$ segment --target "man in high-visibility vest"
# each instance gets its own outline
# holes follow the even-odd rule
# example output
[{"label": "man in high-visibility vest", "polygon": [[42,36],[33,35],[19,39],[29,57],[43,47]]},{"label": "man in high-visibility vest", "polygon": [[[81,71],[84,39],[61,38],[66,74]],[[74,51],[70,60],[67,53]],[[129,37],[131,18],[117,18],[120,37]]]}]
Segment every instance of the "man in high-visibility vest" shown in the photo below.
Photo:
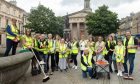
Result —
[{"label": "man in high-visibility vest", "polygon": [[19,31],[16,24],[17,20],[16,19],[12,19],[12,24],[7,26],[6,31],[6,50],[4,56],[8,56],[11,49],[12,47],[12,55],[15,55],[16,54],[16,50],[19,40]]},{"label": "man in high-visibility vest", "polygon": [[[126,32],[126,39],[124,39],[124,44],[126,48],[126,54],[124,62],[124,77],[125,79],[129,79],[133,80],[132,73],[133,75],[134,64],[135,54],[137,50],[138,41],[132,36],[131,37],[131,32]],[[127,61],[129,60],[130,68],[129,66],[129,71],[128,73]]]},{"label": "man in high-visibility vest", "polygon": [[93,78],[93,66],[95,63],[94,59],[93,58],[92,54],[89,53],[89,49],[87,48],[85,48],[84,51],[84,53],[81,58],[81,66],[83,77],[83,78],[87,78],[87,71],[89,74],[90,78]]}]

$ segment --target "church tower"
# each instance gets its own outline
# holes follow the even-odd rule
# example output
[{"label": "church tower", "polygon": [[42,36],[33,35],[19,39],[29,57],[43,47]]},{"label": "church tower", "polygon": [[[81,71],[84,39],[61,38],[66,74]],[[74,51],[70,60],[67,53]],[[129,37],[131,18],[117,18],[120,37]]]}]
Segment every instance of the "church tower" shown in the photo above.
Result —
[{"label": "church tower", "polygon": [[84,0],[84,10],[88,11],[92,11],[91,7],[90,6],[90,0]]}]

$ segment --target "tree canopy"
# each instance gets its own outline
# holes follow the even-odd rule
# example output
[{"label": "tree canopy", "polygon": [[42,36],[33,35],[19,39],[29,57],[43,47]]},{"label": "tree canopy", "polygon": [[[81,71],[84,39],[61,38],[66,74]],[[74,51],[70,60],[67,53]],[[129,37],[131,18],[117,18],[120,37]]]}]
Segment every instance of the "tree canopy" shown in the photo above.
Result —
[{"label": "tree canopy", "polygon": [[26,26],[25,24],[26,27],[32,29],[32,31],[39,33],[43,33],[47,34],[49,33],[63,35],[63,28],[64,22],[63,17],[56,17],[53,11],[48,8],[47,8],[42,5],[40,5],[36,8],[32,8],[30,13],[28,17],[29,24],[28,22]]},{"label": "tree canopy", "polygon": [[109,34],[112,33],[116,33],[118,28],[119,28],[119,22],[117,14],[113,12],[108,9],[108,6],[102,5],[104,6],[99,7],[96,11],[95,9],[95,13],[89,13],[86,18],[86,22],[88,33],[93,35],[96,36],[100,35],[104,36]]}]

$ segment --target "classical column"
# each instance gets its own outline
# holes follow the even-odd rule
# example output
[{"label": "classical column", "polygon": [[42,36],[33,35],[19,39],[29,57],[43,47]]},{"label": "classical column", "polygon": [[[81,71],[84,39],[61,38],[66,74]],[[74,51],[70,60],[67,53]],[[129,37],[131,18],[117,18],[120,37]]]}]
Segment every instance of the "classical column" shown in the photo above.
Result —
[{"label": "classical column", "polygon": [[78,33],[77,37],[78,35],[78,40],[80,40],[80,23],[77,23],[77,35]]},{"label": "classical column", "polygon": [[70,23],[70,31],[71,35],[70,33],[71,40],[73,38],[72,35],[72,26],[73,28],[72,23]]}]

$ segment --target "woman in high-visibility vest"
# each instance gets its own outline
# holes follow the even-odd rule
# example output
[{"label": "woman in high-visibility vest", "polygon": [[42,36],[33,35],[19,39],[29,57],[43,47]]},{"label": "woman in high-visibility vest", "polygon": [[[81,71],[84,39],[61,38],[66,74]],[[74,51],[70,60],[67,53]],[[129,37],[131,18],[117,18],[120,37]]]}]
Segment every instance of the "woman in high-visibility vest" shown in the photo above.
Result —
[{"label": "woman in high-visibility vest", "polygon": [[119,39],[117,43],[117,47],[116,45],[115,48],[116,59],[118,70],[117,76],[123,76],[122,71],[124,61],[125,51],[125,46],[123,46],[122,40]]},{"label": "woman in high-visibility vest", "polygon": [[56,71],[58,71],[58,70],[59,66],[58,68],[59,58],[59,50],[60,40],[60,36],[58,35],[56,35],[55,40],[55,57],[56,67]]},{"label": "woman in high-visibility vest", "polygon": [[[110,64],[109,68],[111,73],[113,72],[112,67],[112,62],[113,62],[112,59],[113,54],[115,46],[116,46],[116,44],[113,40],[113,38],[110,34],[108,37],[108,42],[107,40],[105,47],[106,45],[107,53],[105,57],[105,58],[109,63]],[[114,64],[115,63],[113,63],[113,64]]]},{"label": "woman in high-visibility vest", "polygon": [[93,37],[89,37],[89,39],[87,43],[87,47],[88,47],[90,53],[93,55],[95,54],[95,42],[93,41]]},{"label": "woman in high-visibility vest", "polygon": [[85,48],[84,51],[84,53],[81,58],[81,66],[83,78],[87,78],[87,72],[88,72],[91,79],[93,78],[93,67],[95,63],[95,62],[91,53],[89,53],[89,49],[87,48]]},{"label": "woman in high-visibility vest", "polygon": [[60,43],[59,50],[59,66],[61,73],[64,69],[66,72],[67,63],[67,59],[66,61],[67,57],[67,45],[65,44],[65,40],[63,39],[62,38]]},{"label": "woman in high-visibility vest", "polygon": [[16,19],[12,19],[12,24],[7,26],[6,31],[6,50],[4,56],[8,56],[11,49],[12,49],[12,55],[15,55],[16,53],[16,49],[19,42],[20,41],[19,30],[17,27],[16,22],[18,21]]},{"label": "woman in high-visibility vest", "polygon": [[[22,36],[22,43],[23,49],[26,49],[31,51],[32,48],[33,50],[33,44],[34,46],[33,41],[31,34],[31,30],[27,29],[25,33],[26,34]],[[34,56],[32,59],[31,67],[32,65],[31,71],[32,76],[33,75],[37,75],[37,68],[35,58]]]},{"label": "woman in high-visibility vest", "polygon": [[105,51],[105,44],[103,40],[103,38],[104,37],[100,36],[99,35],[98,40],[95,44],[95,52],[97,56],[97,61],[100,60],[104,59]]},{"label": "woman in high-visibility vest", "polygon": [[72,59],[74,62],[74,66],[71,68],[77,69],[77,57],[79,50],[79,44],[77,40],[75,39],[77,38],[74,38],[72,43],[71,44],[71,53]]}]

